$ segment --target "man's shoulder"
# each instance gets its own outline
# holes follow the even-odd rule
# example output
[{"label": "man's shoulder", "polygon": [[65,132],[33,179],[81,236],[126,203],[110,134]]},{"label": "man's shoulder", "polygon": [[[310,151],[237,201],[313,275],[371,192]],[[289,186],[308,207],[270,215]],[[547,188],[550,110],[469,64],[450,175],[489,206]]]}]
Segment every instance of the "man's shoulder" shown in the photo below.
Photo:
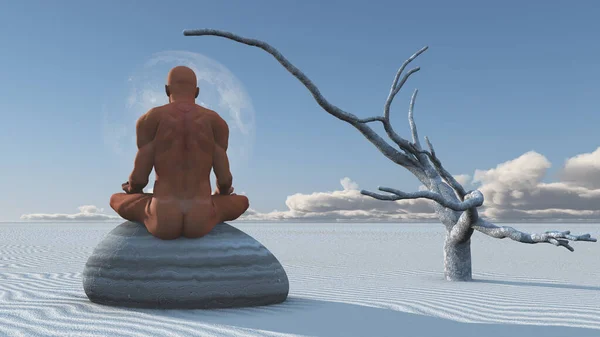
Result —
[{"label": "man's shoulder", "polygon": [[147,112],[142,115],[141,115],[139,119],[145,120],[151,118],[155,118],[159,114],[162,109],[162,107],[152,107],[154,108],[150,108]]},{"label": "man's shoulder", "polygon": [[224,123],[226,125],[225,121],[217,112],[199,105],[198,106],[202,111],[208,115],[213,125],[215,125],[218,127],[222,127]]},{"label": "man's shoulder", "polygon": [[156,130],[160,120],[161,111],[161,107],[155,107],[157,108],[152,108],[138,118],[138,120],[135,127],[139,130],[143,129],[148,130]]},{"label": "man's shoulder", "polygon": [[144,114],[139,118],[142,119],[142,120],[155,123],[158,123],[161,119],[164,114],[168,112],[168,104],[164,105],[151,108]]},{"label": "man's shoulder", "polygon": [[165,104],[165,105],[154,107],[147,111],[149,112],[145,113],[148,115],[157,116],[164,112],[168,110],[169,106],[169,104]]},{"label": "man's shoulder", "polygon": [[196,106],[198,107],[201,112],[207,114],[209,117],[217,119],[222,117],[215,111],[202,106],[197,104]]}]

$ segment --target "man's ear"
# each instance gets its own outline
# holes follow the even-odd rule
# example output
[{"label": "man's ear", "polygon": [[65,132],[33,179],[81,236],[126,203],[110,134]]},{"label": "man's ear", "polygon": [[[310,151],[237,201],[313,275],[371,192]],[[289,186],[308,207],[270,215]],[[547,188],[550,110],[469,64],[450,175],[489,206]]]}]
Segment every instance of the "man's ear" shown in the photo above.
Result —
[{"label": "man's ear", "polygon": [[196,87],[195,99],[196,98],[197,98],[199,94],[199,87]]},{"label": "man's ear", "polygon": [[170,97],[170,93],[169,86],[167,85],[165,85],[165,91],[166,95]]}]

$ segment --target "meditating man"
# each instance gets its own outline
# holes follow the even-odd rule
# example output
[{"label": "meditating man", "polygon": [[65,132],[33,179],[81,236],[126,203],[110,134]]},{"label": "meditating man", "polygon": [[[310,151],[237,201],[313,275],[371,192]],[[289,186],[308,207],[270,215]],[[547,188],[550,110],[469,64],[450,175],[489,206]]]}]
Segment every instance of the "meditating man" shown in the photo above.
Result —
[{"label": "meditating man", "polygon": [[[195,74],[189,67],[177,66],[169,72],[165,89],[170,103],[152,109],[139,118],[136,125],[137,143],[138,150],[134,163],[134,167],[128,181],[121,186],[126,193],[117,193],[111,196],[110,205],[122,218],[132,221],[143,223],[151,234],[161,239],[169,240],[183,236],[193,238],[204,236],[219,222],[235,220],[248,209],[249,203],[247,197],[233,193],[232,180],[227,153],[229,131],[227,123],[215,112],[195,104],[199,91]],[[156,178],[153,193],[143,193],[143,188],[147,185],[153,166],[155,170]],[[213,168],[217,179],[215,192],[211,195],[210,173]]]}]

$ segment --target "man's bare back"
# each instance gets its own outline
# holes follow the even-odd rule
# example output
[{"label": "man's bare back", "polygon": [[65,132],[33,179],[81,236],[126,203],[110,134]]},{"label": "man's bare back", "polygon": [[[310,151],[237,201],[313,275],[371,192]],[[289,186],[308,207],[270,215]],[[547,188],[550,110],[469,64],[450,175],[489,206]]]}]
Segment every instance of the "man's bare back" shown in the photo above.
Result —
[{"label": "man's bare back", "polygon": [[[232,177],[226,152],[228,145],[229,130],[225,121],[215,112],[195,104],[194,99],[198,93],[197,87],[194,97],[184,81],[177,82],[178,76],[191,83],[196,83],[195,75],[188,67],[176,67],[170,72],[166,91],[170,98],[170,103],[150,110],[138,120],[136,127],[138,150],[135,160],[134,169],[127,183],[122,186],[125,192],[112,195],[110,202],[112,208],[125,219],[144,223],[153,235],[162,239],[173,239],[182,235],[191,238],[200,237],[208,233],[218,222],[236,220],[248,207],[248,199],[244,196],[232,194]],[[153,194],[142,193],[142,189],[148,184],[148,176],[154,166],[156,178]],[[211,195],[210,173],[213,168],[217,179],[217,186],[215,194]]]}]

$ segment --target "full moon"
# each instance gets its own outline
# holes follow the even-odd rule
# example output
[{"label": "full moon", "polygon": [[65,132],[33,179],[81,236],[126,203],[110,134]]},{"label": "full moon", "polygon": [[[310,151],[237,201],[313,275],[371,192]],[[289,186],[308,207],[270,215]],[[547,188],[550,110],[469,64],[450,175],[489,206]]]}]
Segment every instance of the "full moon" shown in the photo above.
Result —
[{"label": "full moon", "polygon": [[[255,115],[251,100],[241,81],[222,64],[202,54],[186,51],[165,51],[153,54],[150,58],[127,77],[126,88],[122,94],[117,94],[116,108],[109,109],[104,105],[104,132],[105,144],[114,152],[132,165],[137,149],[136,145],[135,124],[138,118],[153,107],[167,104],[168,100],[164,87],[169,70],[178,65],[183,65],[192,69],[196,74],[200,93],[195,103],[217,112],[229,124],[230,134],[228,154],[233,175],[240,169],[246,167],[251,156],[255,138]],[[151,189],[155,177],[153,172],[150,177],[149,191]]]}]

